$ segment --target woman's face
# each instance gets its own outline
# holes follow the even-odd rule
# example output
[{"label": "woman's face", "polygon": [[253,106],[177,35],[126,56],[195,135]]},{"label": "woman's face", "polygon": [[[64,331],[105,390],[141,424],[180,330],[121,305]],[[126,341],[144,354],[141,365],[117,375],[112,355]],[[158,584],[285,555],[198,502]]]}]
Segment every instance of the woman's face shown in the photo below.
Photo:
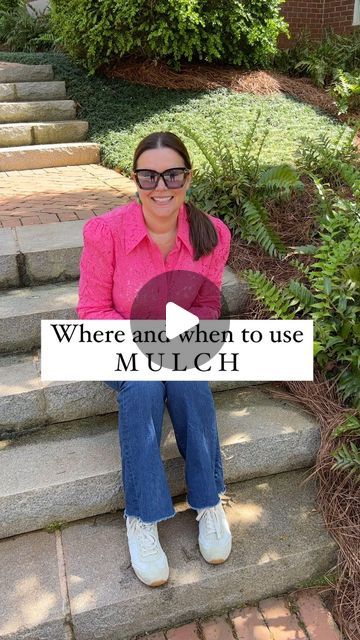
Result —
[{"label": "woman's face", "polygon": [[[181,206],[185,200],[186,192],[189,187],[191,179],[191,173],[188,173],[183,187],[174,189],[166,187],[162,177],[161,177],[157,186],[151,190],[146,190],[142,189],[137,185],[138,192],[141,200],[144,212],[157,217],[165,218],[177,214]],[[138,159],[136,169],[143,169],[154,170],[158,172],[163,172],[169,169],[185,167],[185,162],[181,155],[172,149],[165,147],[144,151]],[[132,174],[133,179],[136,177]]]}]

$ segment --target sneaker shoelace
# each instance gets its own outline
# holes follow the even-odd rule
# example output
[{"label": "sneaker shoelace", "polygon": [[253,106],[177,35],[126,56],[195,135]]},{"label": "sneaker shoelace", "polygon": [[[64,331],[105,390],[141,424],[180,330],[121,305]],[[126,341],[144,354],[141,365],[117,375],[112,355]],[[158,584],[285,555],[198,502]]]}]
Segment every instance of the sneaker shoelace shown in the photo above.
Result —
[{"label": "sneaker shoelace", "polygon": [[158,541],[156,536],[153,530],[154,525],[150,523],[144,523],[135,519],[131,521],[130,525],[132,528],[138,539],[142,554],[145,556],[153,555],[158,552]]},{"label": "sneaker shoelace", "polygon": [[201,509],[196,519],[198,521],[203,518],[206,528],[206,534],[210,534],[215,533],[218,539],[220,539],[222,535],[222,525],[220,515],[218,511],[215,507]]}]

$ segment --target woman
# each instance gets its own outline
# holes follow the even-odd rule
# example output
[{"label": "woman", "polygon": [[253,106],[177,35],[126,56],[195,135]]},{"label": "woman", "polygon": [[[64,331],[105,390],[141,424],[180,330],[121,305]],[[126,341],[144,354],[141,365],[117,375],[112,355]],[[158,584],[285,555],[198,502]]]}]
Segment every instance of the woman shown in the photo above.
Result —
[{"label": "woman", "polygon": [[[177,136],[168,132],[156,132],[143,139],[135,150],[132,177],[138,188],[136,200],[88,221],[84,228],[84,247],[81,259],[78,316],[83,319],[129,319],[136,294],[150,279],[175,270],[186,270],[200,274],[220,290],[223,271],[229,254],[230,232],[223,222],[198,210],[188,199],[192,174],[190,158],[185,146]],[[231,552],[231,534],[221,502],[220,496],[225,490],[215,411],[211,391],[207,382],[149,381],[108,382],[117,391],[119,407],[119,435],[121,450],[126,526],[132,566],[139,579],[150,587],[165,584],[169,576],[168,561],[159,541],[157,523],[175,515],[160,452],[161,433],[165,401],[171,418],[179,451],[185,461],[185,478],[188,491],[188,505],[198,512],[200,551],[206,561],[214,564],[224,562]],[[220,295],[210,295],[205,283],[198,291],[190,309],[201,319],[219,318],[220,313]]]}]

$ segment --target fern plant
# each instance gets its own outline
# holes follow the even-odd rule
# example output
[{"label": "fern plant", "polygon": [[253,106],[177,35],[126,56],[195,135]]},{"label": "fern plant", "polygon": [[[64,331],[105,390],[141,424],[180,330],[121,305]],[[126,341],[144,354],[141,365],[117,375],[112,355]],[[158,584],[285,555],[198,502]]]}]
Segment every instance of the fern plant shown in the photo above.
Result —
[{"label": "fern plant", "polygon": [[[355,413],[334,431],[333,438],[347,439],[333,450],[334,463],[333,468],[360,475],[360,451],[359,447],[360,429],[360,168],[358,156],[353,145],[354,131],[344,130],[334,143],[324,135],[316,141],[304,140],[300,153],[300,167],[312,177],[317,190],[316,217],[318,233],[314,240],[315,244],[298,247],[288,257],[291,263],[299,272],[299,278],[280,287],[264,274],[257,271],[248,271],[244,274],[254,294],[267,308],[274,318],[286,319],[299,318],[309,318],[314,320],[314,353],[317,363],[327,376],[335,382],[344,402],[355,409]],[[298,257],[292,257],[293,253],[311,255],[313,261],[305,266]],[[346,200],[330,187],[329,182],[335,189],[347,187],[349,194]]]},{"label": "fern plant", "polygon": [[277,286],[266,276],[260,272],[246,271],[244,275],[255,295],[272,313],[274,317],[282,319],[309,318],[314,320],[314,355],[321,368],[336,376],[339,390],[344,400],[351,403],[360,410],[360,324],[359,320],[360,306],[360,224],[356,215],[357,203],[339,199],[333,210],[333,216],[324,222],[320,237],[320,243],[314,257],[314,261],[307,269],[306,276],[307,284],[294,280],[282,287]]},{"label": "fern plant", "polygon": [[340,68],[335,75],[334,80],[331,86],[331,92],[337,103],[339,109],[338,113],[343,114],[356,109],[360,107],[360,76],[359,71],[356,73],[345,72]]},{"label": "fern plant", "polygon": [[360,165],[358,149],[354,143],[358,128],[353,129],[344,127],[333,141],[327,134],[321,134],[315,141],[306,136],[302,137],[297,156],[297,164],[300,170],[307,173],[312,177],[325,205],[331,204],[332,192],[326,188],[328,183],[335,188],[345,184],[353,191],[355,196],[358,197],[360,186]]},{"label": "fern plant", "polygon": [[308,32],[303,32],[290,49],[279,51],[274,61],[276,66],[285,73],[305,74],[309,76],[317,86],[329,86],[335,78],[339,69],[343,69],[349,72],[360,69],[360,33],[355,30],[350,36],[335,34],[332,30],[328,30],[320,43],[313,40]]},{"label": "fern plant", "polygon": [[180,125],[182,130],[197,146],[203,154],[207,162],[204,170],[194,174],[193,187],[197,202],[204,210],[214,215],[220,215],[236,235],[241,233],[242,237],[250,242],[257,242],[270,256],[283,257],[286,253],[286,248],[270,224],[266,201],[271,198],[277,199],[289,197],[294,189],[301,189],[303,185],[294,169],[287,164],[265,168],[261,164],[260,159],[267,132],[260,137],[257,133],[261,115],[259,111],[241,141],[230,148],[224,137],[220,127],[214,120],[212,124],[211,140],[186,126]]},{"label": "fern plant", "polygon": [[11,51],[19,51],[30,52],[48,49],[52,48],[55,43],[55,38],[51,30],[49,15],[45,12],[38,12],[34,8],[30,14],[27,9],[27,2],[24,0],[19,0],[13,9],[0,10],[0,41],[6,44]]}]

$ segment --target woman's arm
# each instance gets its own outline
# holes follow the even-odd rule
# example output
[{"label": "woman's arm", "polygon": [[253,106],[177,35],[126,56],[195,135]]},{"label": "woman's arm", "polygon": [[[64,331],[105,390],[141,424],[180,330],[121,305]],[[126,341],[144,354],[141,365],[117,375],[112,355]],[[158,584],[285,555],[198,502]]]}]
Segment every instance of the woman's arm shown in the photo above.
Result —
[{"label": "woman's arm", "polygon": [[113,286],[113,277],[115,266],[114,243],[112,234],[106,223],[99,218],[93,218],[86,223],[83,230],[84,246],[80,262],[79,301],[77,308],[77,314],[80,319],[125,319],[113,306],[112,292]]},{"label": "woman's arm", "polygon": [[224,270],[230,251],[231,233],[227,226],[219,219],[214,219],[219,241],[213,252],[212,257],[206,279],[200,289],[197,297],[189,311],[198,316],[200,320],[213,319],[219,319],[221,311],[221,294],[222,278]]}]

